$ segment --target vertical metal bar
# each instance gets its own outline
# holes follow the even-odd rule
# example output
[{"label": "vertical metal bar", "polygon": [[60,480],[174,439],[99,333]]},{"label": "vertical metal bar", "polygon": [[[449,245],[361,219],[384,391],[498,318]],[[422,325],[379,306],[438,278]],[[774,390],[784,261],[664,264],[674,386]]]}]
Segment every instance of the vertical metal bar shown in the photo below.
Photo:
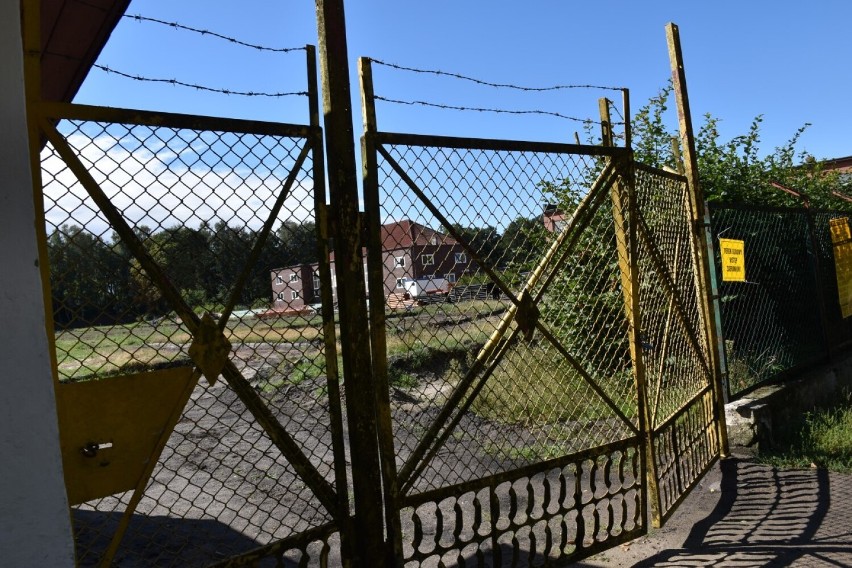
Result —
[{"label": "vertical metal bar", "polygon": [[319,276],[326,372],[326,380],[329,401],[330,427],[334,460],[335,482],[338,499],[338,517],[340,524],[341,554],[344,567],[350,566],[352,557],[351,520],[349,513],[349,493],[347,476],[345,447],[337,355],[337,346],[330,261],[330,255],[323,141],[320,123],[316,51],[315,46],[307,45],[306,50],[307,76],[310,124],[314,129],[311,136],[313,171],[313,185],[318,261],[317,271]]},{"label": "vertical metal bar", "polygon": [[[45,138],[39,126],[40,106],[42,95],[41,66],[41,0],[23,0],[21,3],[24,80],[28,135],[29,154],[32,183],[32,193],[38,263],[42,286],[43,312],[49,359],[54,391],[54,401],[58,406],[59,396],[59,381],[54,314],[50,276],[50,265],[47,242],[47,234],[41,164],[41,151]],[[69,519],[69,527],[74,527],[70,507],[67,511]],[[77,558],[77,541],[72,536],[72,544]],[[52,419],[58,421],[58,413]]]},{"label": "vertical metal bar", "polygon": [[811,268],[814,274],[816,289],[816,299],[818,303],[818,309],[827,359],[832,360],[834,353],[834,349],[829,331],[828,322],[822,276],[821,264],[819,258],[818,239],[817,241],[816,230],[811,209],[807,200],[805,200],[805,208],[804,213],[806,220],[811,250],[811,258],[810,260]]},{"label": "vertical metal bar", "polygon": [[724,457],[729,456],[729,451],[724,409],[724,397],[722,393],[720,361],[713,346],[717,343],[716,327],[712,324],[712,306],[709,266],[703,234],[703,224],[705,220],[703,193],[699,184],[699,177],[685,72],[678,28],[673,22],[666,25],[667,40],[672,74],[673,85],[678,111],[679,128],[684,158],[684,171],[688,180],[690,209],[692,229],[693,256],[696,266],[696,285],[709,361],[708,367],[712,370],[712,386],[715,397],[715,417],[720,443],[720,454]]},{"label": "vertical metal bar", "polygon": [[675,165],[675,168],[680,175],[685,175],[684,165],[682,160],[682,156],[680,148],[679,138],[676,136],[672,136],[671,138],[672,154]]},{"label": "vertical metal bar", "polygon": [[[645,491],[645,502],[650,504],[652,521],[655,527],[661,526],[661,511],[657,481],[656,463],[653,457],[653,425],[650,420],[647,379],[642,351],[640,298],[639,292],[638,239],[637,231],[638,221],[638,207],[631,150],[629,162],[621,167],[622,179],[626,182],[627,206],[623,203],[620,183],[613,183],[611,193],[618,262],[628,324],[629,343],[637,400],[642,469],[642,485]],[[604,145],[612,145],[610,114],[608,100],[603,98],[598,101],[602,127],[602,138]],[[648,528],[648,513],[647,506],[642,509],[642,527]],[[629,221],[625,231],[625,210]]]},{"label": "vertical metal bar", "polygon": [[50,266],[47,242],[47,234],[41,170],[41,150],[45,137],[38,126],[42,94],[41,79],[41,2],[37,0],[24,0],[23,7],[24,76],[29,140],[30,163],[33,185],[33,195],[39,268],[41,275],[45,323],[50,361],[55,390],[59,384],[54,313],[50,280]]},{"label": "vertical metal bar", "polygon": [[[612,203],[612,212],[614,223],[618,261],[626,316],[630,324],[633,310],[631,288],[631,279],[629,263],[629,247],[624,229],[625,223],[623,214],[625,210],[621,197],[621,186],[617,179],[611,186],[610,192]],[[601,127],[602,145],[608,147],[613,146],[614,140],[609,107],[610,101],[605,98],[599,98],[599,111],[601,119]]]},{"label": "vertical metal bar", "polygon": [[377,126],[371,59],[361,57],[358,62],[362,117],[364,132],[361,142],[362,176],[367,230],[368,292],[372,300],[369,304],[371,342],[377,413],[378,436],[384,485],[385,513],[388,537],[390,541],[389,552],[394,557],[388,559],[389,564],[394,562],[400,566],[403,561],[401,522],[399,515],[400,493],[392,424],[387,370],[385,277],[383,245],[381,234],[381,210],[375,137]]},{"label": "vertical metal bar", "polygon": [[625,146],[627,148],[632,148],[632,133],[631,114],[629,93],[629,89],[623,87],[622,92],[622,101],[623,117],[625,122],[624,126]]},{"label": "vertical metal bar", "polygon": [[719,280],[716,268],[713,240],[712,218],[709,207],[705,201],[705,236],[707,255],[709,262],[708,266],[709,270],[714,324],[716,329],[717,342],[716,347],[719,360],[719,366],[721,374],[723,401],[727,403],[730,397],[730,389],[727,364],[727,354],[722,324],[721,309],[721,298],[719,290]]},{"label": "vertical metal bar", "polygon": [[[320,128],[319,101],[319,89],[317,71],[316,47],[309,44],[305,46],[306,52],[306,66],[307,78],[309,117],[309,123],[312,128]],[[322,192],[324,194],[324,187]]]},{"label": "vertical metal bar", "polygon": [[329,185],[334,241],[341,342],[352,467],[353,490],[356,520],[352,536],[356,553],[352,563],[356,566],[386,566],[382,508],[377,506],[383,499],[376,421],[375,388],[371,377],[370,340],[361,249],[361,225],[353,129],[347,43],[343,0],[316,0],[318,33],[319,39]]}]

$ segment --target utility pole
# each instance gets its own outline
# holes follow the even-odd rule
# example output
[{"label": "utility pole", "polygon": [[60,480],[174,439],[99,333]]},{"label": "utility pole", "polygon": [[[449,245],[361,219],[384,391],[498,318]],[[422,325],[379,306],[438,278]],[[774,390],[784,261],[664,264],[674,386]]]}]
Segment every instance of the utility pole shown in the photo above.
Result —
[{"label": "utility pole", "polygon": [[372,379],[370,342],[361,241],[362,232],[357,181],[358,171],[356,163],[345,19],[343,0],[316,0],[321,72],[330,208],[329,220],[334,244],[340,326],[340,333],[352,472],[355,519],[348,527],[341,527],[349,544],[342,554],[352,553],[352,565],[356,567],[382,567],[387,565],[384,535],[382,485],[376,422],[375,386]]}]

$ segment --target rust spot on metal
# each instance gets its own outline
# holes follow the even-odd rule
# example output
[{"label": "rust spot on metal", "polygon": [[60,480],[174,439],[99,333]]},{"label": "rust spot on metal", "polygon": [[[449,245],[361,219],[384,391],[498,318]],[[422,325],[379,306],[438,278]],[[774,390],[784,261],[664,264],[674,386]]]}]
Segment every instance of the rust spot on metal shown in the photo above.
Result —
[{"label": "rust spot on metal", "polygon": [[202,317],[188,352],[189,356],[198,367],[211,386],[215,384],[227,361],[232,347],[230,342],[219,329],[217,324],[209,312]]}]

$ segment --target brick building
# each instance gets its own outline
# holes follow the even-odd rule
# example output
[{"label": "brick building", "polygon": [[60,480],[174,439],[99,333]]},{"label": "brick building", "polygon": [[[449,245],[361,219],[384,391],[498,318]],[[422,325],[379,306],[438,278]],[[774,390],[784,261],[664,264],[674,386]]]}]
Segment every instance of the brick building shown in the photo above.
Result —
[{"label": "brick building", "polygon": [[[407,278],[415,280],[444,278],[451,284],[473,268],[473,264],[461,244],[451,237],[409,220],[403,220],[381,226],[382,256],[384,268],[384,296],[403,293],[403,280]],[[273,310],[299,310],[310,304],[320,303],[318,265],[314,263],[280,268],[271,270],[272,306]],[[332,267],[332,284],[335,301],[337,296],[337,283],[334,268],[334,253],[330,259]],[[366,280],[367,269],[365,261],[364,272]]]}]

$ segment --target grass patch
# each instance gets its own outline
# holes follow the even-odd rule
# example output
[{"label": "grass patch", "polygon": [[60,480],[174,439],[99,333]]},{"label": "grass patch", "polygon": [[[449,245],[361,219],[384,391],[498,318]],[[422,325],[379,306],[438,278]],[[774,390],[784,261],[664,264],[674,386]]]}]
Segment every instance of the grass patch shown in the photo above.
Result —
[{"label": "grass patch", "polygon": [[757,354],[738,354],[734,348],[733,343],[729,341],[725,343],[729,354],[727,364],[729,386],[732,393],[738,393],[748,388],[770,379],[792,365],[789,356],[782,354],[777,354],[768,350]]},{"label": "grass patch", "polygon": [[[163,348],[167,343],[187,348],[192,339],[188,331],[174,320],[164,319],[156,323],[142,322],[71,329],[58,332],[55,341],[60,380],[83,380],[105,377],[146,368],[152,368],[178,360],[185,360],[186,356],[179,350]],[[253,319],[229,321],[225,329],[225,335],[233,345],[257,343],[293,343],[314,342],[322,338],[322,321],[312,317],[309,321],[298,319],[293,322],[293,326],[287,326],[279,319],[267,321]],[[311,373],[306,367],[304,373]]]},{"label": "grass patch", "polygon": [[776,447],[770,450],[762,451],[758,457],[763,462],[781,468],[797,468],[818,467],[840,472],[852,473],[852,393],[846,391],[841,403],[831,408],[811,411],[806,413],[776,433]]},{"label": "grass patch", "polygon": [[[591,388],[578,372],[547,342],[531,343],[517,342],[506,354],[471,407],[475,413],[485,418],[502,422],[532,426],[571,421],[584,421],[611,418],[616,415]],[[632,393],[632,376],[626,374],[622,377],[610,377],[600,381],[602,389],[609,393],[619,410],[630,418],[637,413],[632,399],[616,394],[623,392]]]}]

